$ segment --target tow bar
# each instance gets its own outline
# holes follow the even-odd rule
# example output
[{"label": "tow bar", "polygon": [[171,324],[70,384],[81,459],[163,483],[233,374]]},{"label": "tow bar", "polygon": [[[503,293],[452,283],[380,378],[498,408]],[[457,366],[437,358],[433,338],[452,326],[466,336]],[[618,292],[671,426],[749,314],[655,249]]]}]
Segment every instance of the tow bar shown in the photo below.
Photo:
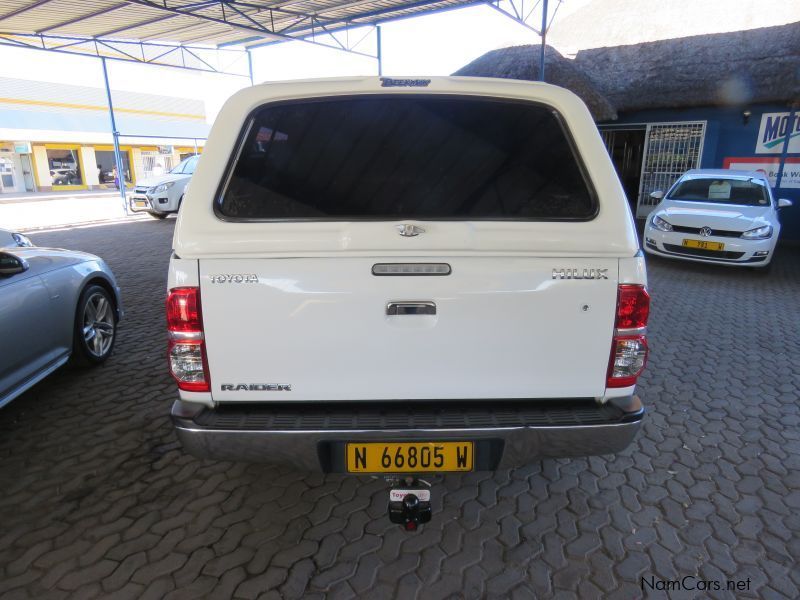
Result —
[{"label": "tow bar", "polygon": [[392,487],[389,491],[388,513],[391,522],[402,525],[406,531],[416,531],[421,523],[429,522],[432,516],[430,483],[409,476],[400,478],[386,478]]}]

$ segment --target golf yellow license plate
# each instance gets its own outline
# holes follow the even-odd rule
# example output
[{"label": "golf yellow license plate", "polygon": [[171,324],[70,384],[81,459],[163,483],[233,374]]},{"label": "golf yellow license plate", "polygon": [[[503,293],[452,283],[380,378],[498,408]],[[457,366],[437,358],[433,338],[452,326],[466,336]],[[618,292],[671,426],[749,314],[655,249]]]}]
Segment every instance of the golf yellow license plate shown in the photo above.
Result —
[{"label": "golf yellow license plate", "polygon": [[703,249],[707,250],[720,251],[724,249],[724,243],[705,241],[696,240],[690,239],[683,239],[683,246],[693,248]]},{"label": "golf yellow license plate", "polygon": [[458,441],[454,442],[376,443],[347,443],[346,448],[347,471],[355,473],[396,473],[419,472],[456,472],[473,470],[474,450],[472,442]]}]

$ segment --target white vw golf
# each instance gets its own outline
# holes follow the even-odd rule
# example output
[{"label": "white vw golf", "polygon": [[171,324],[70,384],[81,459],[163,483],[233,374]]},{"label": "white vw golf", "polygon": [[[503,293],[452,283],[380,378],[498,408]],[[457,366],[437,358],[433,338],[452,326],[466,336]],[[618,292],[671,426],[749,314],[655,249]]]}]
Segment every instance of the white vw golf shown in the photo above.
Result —
[{"label": "white vw golf", "polygon": [[687,260],[754,267],[766,267],[772,259],[780,231],[779,209],[793,205],[790,200],[774,198],[768,181],[763,173],[731,170],[697,169],[686,172],[664,195],[660,190],[651,194],[659,203],[649,215],[644,233],[645,249],[648,253]]}]

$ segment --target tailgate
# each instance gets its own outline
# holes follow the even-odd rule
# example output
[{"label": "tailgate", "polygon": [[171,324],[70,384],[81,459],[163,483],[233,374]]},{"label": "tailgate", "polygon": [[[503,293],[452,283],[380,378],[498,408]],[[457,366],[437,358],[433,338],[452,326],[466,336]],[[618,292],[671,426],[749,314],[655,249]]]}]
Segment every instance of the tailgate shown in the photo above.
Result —
[{"label": "tailgate", "polygon": [[[418,399],[536,398],[598,397],[604,395],[616,302],[618,272],[617,259],[565,259],[514,257],[447,257],[402,258],[402,262],[448,264],[450,275],[373,275],[374,264],[400,262],[397,257],[206,259],[200,261],[201,297],[213,399],[219,401],[395,400]],[[554,269],[577,269],[579,273],[586,269],[607,269],[608,279],[554,279]]]}]

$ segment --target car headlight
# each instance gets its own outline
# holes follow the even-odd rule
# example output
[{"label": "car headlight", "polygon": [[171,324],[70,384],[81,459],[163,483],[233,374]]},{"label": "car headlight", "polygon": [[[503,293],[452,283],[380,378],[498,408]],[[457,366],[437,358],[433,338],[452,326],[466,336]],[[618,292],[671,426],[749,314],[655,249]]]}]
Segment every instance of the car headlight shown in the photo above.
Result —
[{"label": "car headlight", "polygon": [[33,245],[32,241],[26,236],[22,234],[18,233],[12,233],[12,237],[17,245],[17,246],[22,247],[32,247]]},{"label": "car headlight", "polygon": [[672,225],[663,219],[656,215],[655,214],[651,220],[652,226],[657,229],[661,231],[668,232],[672,231],[673,229]]},{"label": "car headlight", "polygon": [[771,225],[765,225],[745,232],[741,234],[741,238],[746,239],[754,240],[761,239],[766,239],[772,237],[773,229]]},{"label": "car headlight", "polygon": [[175,182],[168,182],[166,183],[160,184],[149,189],[149,193],[153,194],[163,192],[167,190],[173,186]]}]

